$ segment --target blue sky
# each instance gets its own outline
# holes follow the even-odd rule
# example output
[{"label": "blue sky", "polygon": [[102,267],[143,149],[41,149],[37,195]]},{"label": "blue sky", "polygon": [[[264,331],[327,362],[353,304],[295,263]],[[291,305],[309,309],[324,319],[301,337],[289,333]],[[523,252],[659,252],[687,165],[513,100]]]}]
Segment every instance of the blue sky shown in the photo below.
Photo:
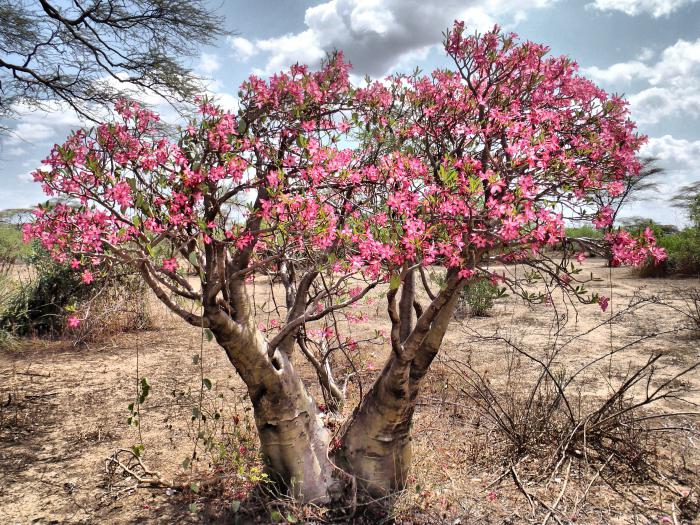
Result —
[{"label": "blue sky", "polygon": [[[440,47],[441,33],[456,19],[463,19],[470,29],[487,29],[496,22],[528,39],[548,44],[556,54],[567,54],[579,63],[581,71],[609,91],[625,94],[641,131],[650,137],[643,153],[656,156],[666,171],[651,201],[637,203],[626,210],[627,216],[642,215],[666,223],[683,224],[683,213],[668,204],[668,199],[681,185],[700,180],[700,0],[447,0],[430,2],[423,0],[334,0],[327,1],[275,0],[238,1],[224,0],[213,4],[221,15],[226,28],[236,33],[205,49],[190,67],[208,81],[208,89],[226,106],[234,107],[239,84],[250,74],[269,75],[295,62],[317,64],[327,51],[339,48],[353,64],[357,81],[367,74],[376,78],[395,71],[409,71],[418,66],[425,71],[447,65]],[[39,166],[53,144],[62,141],[70,130],[82,125],[75,115],[56,104],[54,111],[26,112],[10,125],[12,133],[0,139],[0,208],[29,206],[44,198],[38,186],[30,181],[29,173]],[[162,110],[167,118],[175,118],[172,110],[150,95],[144,98]]]}]

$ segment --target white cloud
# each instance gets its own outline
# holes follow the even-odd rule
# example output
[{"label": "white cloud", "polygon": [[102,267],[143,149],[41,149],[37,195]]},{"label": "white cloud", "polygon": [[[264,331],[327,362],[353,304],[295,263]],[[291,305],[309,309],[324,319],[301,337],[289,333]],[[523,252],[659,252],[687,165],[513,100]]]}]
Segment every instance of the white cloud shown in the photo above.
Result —
[{"label": "white cloud", "polygon": [[[49,145],[63,140],[68,134],[70,130],[81,125],[79,118],[67,105],[54,101],[45,102],[43,110],[20,104],[15,104],[13,108],[21,117],[7,135],[0,137],[0,156],[9,158],[18,159],[34,149],[39,145]],[[45,147],[45,153],[48,153],[48,147]]]},{"label": "white cloud", "polygon": [[638,60],[643,61],[648,61],[652,59],[655,55],[656,54],[653,49],[645,47],[646,48],[642,48],[642,49],[637,57]]},{"label": "white cloud", "polygon": [[648,14],[657,18],[662,16],[666,16],[699,0],[594,0],[593,4],[588,4],[597,10],[606,11],[619,11],[631,16],[636,16],[642,14]]},{"label": "white cloud", "polygon": [[17,179],[24,183],[33,183],[34,181],[33,173],[38,170],[45,172],[51,172],[51,166],[36,161],[31,164],[39,167],[30,171],[21,173],[22,174],[17,175]]},{"label": "white cloud", "polygon": [[679,117],[694,118],[700,117],[700,89],[696,87],[681,88],[651,87],[628,97],[630,102],[633,117],[640,123],[653,124]]},{"label": "white cloud", "polygon": [[322,60],[326,54],[322,48],[317,34],[313,30],[308,30],[298,34],[290,34],[279,37],[263,40],[256,41],[256,49],[267,52],[270,55],[264,70],[257,70],[256,73],[261,74],[270,75],[295,63],[316,64]]},{"label": "white cloud", "polygon": [[695,140],[677,139],[670,135],[665,135],[661,137],[651,137],[642,149],[642,154],[658,158],[660,163],[666,169],[672,171],[688,172],[690,175],[694,174],[696,178],[700,178],[700,140]]},{"label": "white cloud", "polygon": [[598,82],[616,85],[628,85],[634,80],[647,77],[650,72],[650,68],[645,64],[638,60],[626,62],[617,63],[605,68],[599,68],[595,66],[583,69],[583,72],[586,76]]},{"label": "white cloud", "polygon": [[234,51],[236,58],[244,62],[246,61],[256,54],[258,51],[253,43],[245,38],[241,37],[228,37],[227,39],[230,45]]},{"label": "white cloud", "polygon": [[642,148],[641,155],[654,157],[658,159],[657,163],[664,171],[656,177],[658,189],[653,195],[649,195],[654,201],[651,207],[648,202],[640,201],[631,203],[625,207],[623,215],[627,217],[638,216],[647,217],[663,223],[673,223],[679,225],[688,224],[685,212],[671,206],[671,198],[677,194],[679,188],[692,182],[700,180],[700,140],[689,140],[676,138],[670,135],[664,135],[660,137],[650,137],[648,141]]},{"label": "white cloud", "polygon": [[202,53],[200,58],[199,69],[206,74],[209,75],[215,71],[219,70],[221,66],[218,56],[213,54],[207,53]]},{"label": "white cloud", "polygon": [[654,64],[649,63],[652,57],[647,53],[648,58],[614,64],[606,68],[591,67],[583,70],[584,74],[619,91],[625,91],[632,82],[642,82],[646,84],[641,90],[629,95],[633,116],[638,122],[652,124],[670,118],[681,116],[700,118],[700,38],[693,42],[680,40],[664,50]]},{"label": "white cloud", "polygon": [[367,74],[377,77],[391,71],[407,57],[425,56],[430,48],[441,42],[443,32],[457,19],[464,20],[470,31],[490,28],[496,19],[506,23],[523,20],[530,9],[547,7],[556,0],[445,0],[439,3],[422,0],[330,0],[305,10],[305,30],[277,37],[252,41],[239,37],[228,39],[238,57],[244,60],[258,53],[266,54],[266,63],[261,73],[271,74],[296,62],[316,65],[329,51],[341,50],[352,64],[354,73],[361,76]]}]

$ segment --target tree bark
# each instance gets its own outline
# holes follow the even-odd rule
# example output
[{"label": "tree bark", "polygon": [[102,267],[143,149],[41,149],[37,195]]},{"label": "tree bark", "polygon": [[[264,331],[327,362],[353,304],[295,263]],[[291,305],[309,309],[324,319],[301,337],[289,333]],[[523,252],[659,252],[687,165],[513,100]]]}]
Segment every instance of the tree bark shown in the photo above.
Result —
[{"label": "tree bark", "polygon": [[413,310],[415,298],[415,270],[409,270],[404,279],[401,292],[401,298],[399,304],[400,328],[400,339],[403,343],[408,337],[413,328]]},{"label": "tree bark", "polygon": [[335,456],[340,466],[356,476],[358,486],[364,488],[371,497],[384,497],[405,487],[412,458],[411,431],[414,411],[421,383],[441,344],[453,313],[459,293],[459,288],[436,315],[427,334],[412,359],[405,360],[393,353],[378,378],[341,431],[341,445]]},{"label": "tree bark", "polygon": [[263,457],[268,475],[283,490],[287,490],[294,499],[302,502],[329,503],[341,497],[343,488],[341,473],[328,458],[328,451],[331,435],[320,416],[320,412],[286,354],[277,350],[269,359],[267,344],[262,334],[250,325],[236,331],[225,319],[214,318],[211,322],[212,330],[218,342],[225,350],[229,359],[247,386],[252,404]]}]

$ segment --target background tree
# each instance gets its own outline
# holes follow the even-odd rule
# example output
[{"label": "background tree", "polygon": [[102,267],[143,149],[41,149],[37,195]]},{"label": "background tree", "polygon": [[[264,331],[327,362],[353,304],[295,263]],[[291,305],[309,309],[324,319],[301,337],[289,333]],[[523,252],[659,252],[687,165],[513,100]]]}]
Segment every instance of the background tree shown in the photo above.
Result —
[{"label": "background tree", "polygon": [[[548,286],[566,289],[581,301],[606,306],[606,299],[586,292],[568,255],[554,260],[544,250],[565,238],[564,220],[575,216],[594,194],[639,172],[635,153],[641,143],[622,100],[611,97],[580,76],[568,58],[547,56],[547,48],[495,30],[466,37],[461,23],[446,35],[445,47],[456,67],[426,76],[396,76],[358,90],[348,84],[348,65],[336,54],[316,73],[299,64],[267,81],[252,76],[241,88],[239,113],[233,116],[202,100],[200,117],[184,128],[176,144],[157,131],[155,114],[134,104],[122,103],[117,108],[123,119],[73,134],[44,161],[52,169],[34,173],[47,192],[73,199],[78,205],[36,210],[36,222],[25,229],[27,237],[37,237],[56,259],[70,262],[89,282],[93,273],[115,261],[136,268],[159,299],[176,314],[215,338],[248,388],[264,457],[272,477],[302,500],[327,501],[340,497],[348,474],[372,495],[386,495],[404,487],[411,459],[410,430],[419,388],[442,342],[460,292],[466,284],[483,278],[505,283],[528,300],[550,301],[550,293],[526,291],[508,263],[527,264]],[[314,367],[324,388],[337,397],[338,393],[309,348],[311,342],[350,349],[358,343],[333,320],[383,282],[390,325],[390,354],[379,376],[334,439],[292,361],[297,346]],[[250,291],[250,282],[263,276],[282,283],[286,296],[279,321],[262,327]],[[637,238],[619,231],[609,237],[616,258],[628,264],[663,257],[649,234]],[[445,283],[423,305],[415,291],[414,274],[427,267],[442,267]],[[196,286],[182,273],[190,265],[198,277]]]},{"label": "background tree", "polygon": [[87,119],[95,120],[98,108],[111,107],[127,86],[153,92],[169,100],[190,102],[197,87],[195,80],[182,62],[182,58],[194,56],[199,45],[208,44],[223,33],[220,17],[214,15],[202,0],[97,0],[64,2],[0,0],[0,118],[12,118],[17,116],[17,104],[33,107],[44,107],[52,102],[63,102]]},{"label": "background tree", "polygon": [[679,189],[672,199],[673,205],[686,211],[693,227],[700,230],[700,180],[689,184]]},{"label": "background tree", "polygon": [[[602,191],[592,196],[592,200],[595,210],[601,210],[600,216],[593,218],[594,225],[603,231],[604,236],[612,234],[620,213],[625,206],[645,199],[648,192],[659,189],[656,179],[664,170],[656,165],[657,159],[648,157],[641,160],[641,167],[637,175],[633,177],[628,177],[611,185]],[[613,254],[609,251],[609,245],[602,245],[602,253],[610,266],[614,264]]]}]

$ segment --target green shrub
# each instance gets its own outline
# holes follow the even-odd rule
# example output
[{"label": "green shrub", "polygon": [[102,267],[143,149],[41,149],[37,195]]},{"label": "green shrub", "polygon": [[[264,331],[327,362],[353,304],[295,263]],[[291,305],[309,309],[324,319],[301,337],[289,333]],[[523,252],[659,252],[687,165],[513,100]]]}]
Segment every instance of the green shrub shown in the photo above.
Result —
[{"label": "green shrub", "polygon": [[658,244],[666,250],[668,254],[668,264],[671,272],[687,275],[696,275],[700,274],[700,230],[697,228],[687,228],[675,234],[662,236],[658,240]]},{"label": "green shrub", "polygon": [[31,254],[31,248],[23,243],[21,230],[15,225],[0,223],[0,275],[7,275],[14,264],[20,261],[26,261]]},{"label": "green shrub", "polygon": [[688,275],[700,275],[700,230],[691,227],[671,234],[665,234],[652,227],[657,238],[657,244],[666,250],[668,256],[666,260],[657,265],[651,259],[639,269],[639,276],[644,277],[663,277],[671,274]]},{"label": "green shrub", "polygon": [[69,314],[75,315],[83,321],[72,334],[75,338],[83,340],[90,338],[96,331],[105,334],[131,327],[142,328],[148,324],[145,285],[131,272],[115,266],[107,271],[95,271],[95,280],[89,286],[82,282],[80,273],[51,259],[43,249],[37,248],[29,259],[36,276],[29,281],[17,283],[14,288],[4,299],[0,308],[0,329],[15,336],[31,335],[57,337],[67,332],[66,320]]},{"label": "green shrub", "polygon": [[591,238],[598,239],[603,237],[603,233],[602,230],[595,229],[592,225],[586,225],[578,227],[566,227],[566,236],[572,238]]},{"label": "green shrub", "polygon": [[468,310],[471,316],[478,317],[483,317],[488,315],[494,304],[494,300],[504,295],[504,291],[487,279],[478,279],[471,282],[464,287],[460,295],[458,309],[462,313]]}]

